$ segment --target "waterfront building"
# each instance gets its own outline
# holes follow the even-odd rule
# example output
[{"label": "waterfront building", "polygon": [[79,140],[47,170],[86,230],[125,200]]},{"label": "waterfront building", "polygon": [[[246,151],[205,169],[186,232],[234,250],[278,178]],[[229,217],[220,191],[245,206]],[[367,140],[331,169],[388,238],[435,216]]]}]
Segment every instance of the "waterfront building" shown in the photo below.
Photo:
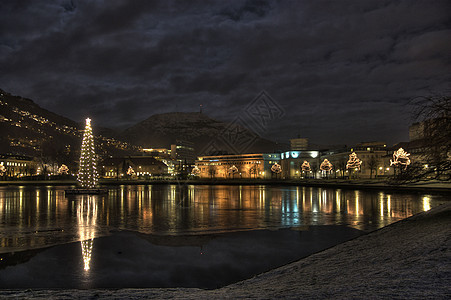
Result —
[{"label": "waterfront building", "polygon": [[154,157],[148,156],[128,156],[124,157],[114,157],[105,159],[102,164],[103,172],[103,176],[106,178],[120,178],[122,177],[131,176],[131,174],[127,174],[131,168],[134,176],[164,176],[168,175],[168,166],[164,163]]},{"label": "waterfront building", "polygon": [[36,174],[39,170],[38,166],[37,161],[32,158],[27,156],[17,155],[4,154],[0,156],[0,163],[5,169],[4,175],[10,177],[16,177],[31,176]]},{"label": "waterfront building", "polygon": [[176,143],[171,145],[171,152],[170,152],[172,159],[177,160],[183,163],[189,164],[193,164],[195,162],[196,158],[194,148],[194,143],[188,141],[180,140],[176,140]]},{"label": "waterfront building", "polygon": [[259,153],[261,154],[249,154],[227,155],[201,156],[194,162],[200,172],[198,176],[202,178],[259,178],[261,179],[266,178],[268,179],[274,177],[271,171],[271,167],[275,164],[280,162],[280,153],[273,153],[265,154]]},{"label": "waterfront building", "polygon": [[350,155],[354,152],[362,162],[360,166],[360,170],[357,170],[357,176],[363,178],[377,177],[393,175],[393,169],[390,165],[390,158],[392,158],[385,142],[362,142],[350,148],[345,148],[323,151],[321,154],[321,159],[328,159],[333,165],[333,177],[337,178],[344,177],[349,177],[352,170],[348,170],[346,167]]},{"label": "waterfront building", "polygon": [[293,139],[290,139],[290,149],[293,151],[298,151],[307,150],[308,148],[308,138],[297,138]]},{"label": "waterfront building", "polygon": [[[283,178],[287,179],[292,178],[305,178],[316,177],[320,164],[320,152],[316,150],[305,150],[301,151],[288,151],[280,153],[281,157],[282,177]],[[311,170],[306,172],[301,170],[301,165],[306,161],[309,163]]]}]

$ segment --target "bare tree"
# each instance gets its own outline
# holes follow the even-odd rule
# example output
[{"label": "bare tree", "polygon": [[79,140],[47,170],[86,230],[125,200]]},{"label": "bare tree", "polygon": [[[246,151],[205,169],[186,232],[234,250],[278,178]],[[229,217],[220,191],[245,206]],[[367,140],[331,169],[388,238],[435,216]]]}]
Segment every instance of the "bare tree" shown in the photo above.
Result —
[{"label": "bare tree", "polygon": [[258,169],[257,164],[253,164],[249,169],[249,170],[250,177],[251,179],[253,174],[255,179],[258,173]]},{"label": "bare tree", "polygon": [[342,156],[338,161],[336,164],[338,169],[339,169],[341,174],[341,178],[344,178],[346,170],[347,160],[346,156]]},{"label": "bare tree", "polygon": [[216,172],[216,168],[214,166],[210,165],[208,168],[208,175],[209,173],[211,180],[214,176],[215,177]]},{"label": "bare tree", "polygon": [[371,180],[372,176],[374,170],[377,176],[377,169],[379,162],[378,158],[375,156],[373,154],[367,162],[367,165],[370,170],[370,178]]},{"label": "bare tree", "polygon": [[428,168],[414,168],[418,172],[414,177],[432,178],[442,180],[451,180],[451,96],[435,95],[433,96],[416,98],[412,101],[415,106],[414,115],[414,119],[420,123],[421,135],[420,141],[422,152],[422,159]]}]

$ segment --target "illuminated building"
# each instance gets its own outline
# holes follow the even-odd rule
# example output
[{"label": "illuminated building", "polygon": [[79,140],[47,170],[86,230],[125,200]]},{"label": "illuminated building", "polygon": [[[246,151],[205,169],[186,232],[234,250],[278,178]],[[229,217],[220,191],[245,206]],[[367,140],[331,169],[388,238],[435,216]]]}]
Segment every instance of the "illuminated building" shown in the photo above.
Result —
[{"label": "illuminated building", "polygon": [[196,158],[194,151],[194,145],[193,143],[188,141],[176,140],[176,144],[172,144],[171,147],[171,156],[172,158],[181,162],[185,162],[188,164],[193,164]]},{"label": "illuminated building", "polygon": [[30,157],[18,155],[0,155],[0,164],[4,165],[5,171],[4,175],[10,177],[18,177],[35,175],[38,169],[37,161],[34,160]]},{"label": "illuminated building", "polygon": [[296,138],[294,139],[290,139],[290,149],[293,151],[298,151],[307,150],[308,148],[308,139],[306,138]]},{"label": "illuminated building", "polygon": [[103,173],[104,178],[118,178],[122,177],[127,176],[127,172],[131,166],[134,171],[136,176],[161,176],[168,175],[168,165],[159,160],[154,157],[148,156],[129,156],[125,157],[118,157],[108,158],[102,163]]},{"label": "illuminated building", "polygon": [[[271,153],[269,154],[250,154],[228,155],[200,156],[195,162],[196,167],[198,168],[200,172],[198,176],[202,178],[271,178],[272,174],[271,167],[275,164],[280,162],[280,154],[276,153]],[[237,172],[230,172],[230,168],[237,169]]]},{"label": "illuminated building", "polygon": [[[319,171],[320,161],[320,155],[319,151],[313,150],[305,150],[303,151],[290,151],[282,152],[281,156],[282,178],[306,178],[315,177],[317,172]],[[306,161],[310,167],[310,172],[302,171],[302,166]]]},{"label": "illuminated building", "polygon": [[[320,154],[322,159],[327,158],[334,166],[334,177],[348,177],[355,171],[358,177],[364,178],[393,175],[393,169],[390,165],[390,159],[392,157],[389,153],[387,146],[384,142],[364,142],[357,144],[355,147],[324,151]],[[359,160],[357,164],[353,164],[354,168],[350,171],[349,166],[349,159],[353,152]]]}]

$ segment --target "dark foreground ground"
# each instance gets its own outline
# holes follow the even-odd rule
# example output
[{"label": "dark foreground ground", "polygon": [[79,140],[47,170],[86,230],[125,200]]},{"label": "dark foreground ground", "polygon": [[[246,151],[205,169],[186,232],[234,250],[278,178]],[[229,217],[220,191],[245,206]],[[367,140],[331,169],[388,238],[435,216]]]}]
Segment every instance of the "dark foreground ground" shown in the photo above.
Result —
[{"label": "dark foreground ground", "polygon": [[312,255],[296,262],[273,270],[250,279],[215,290],[187,289],[164,289],[72,290],[38,290],[0,291],[0,298],[21,299],[25,298],[56,299],[96,299],[100,298],[117,299],[166,298],[195,299],[238,298],[292,298],[315,299],[450,299],[451,295],[451,255],[450,251],[451,241],[451,202],[391,225],[379,230]]}]

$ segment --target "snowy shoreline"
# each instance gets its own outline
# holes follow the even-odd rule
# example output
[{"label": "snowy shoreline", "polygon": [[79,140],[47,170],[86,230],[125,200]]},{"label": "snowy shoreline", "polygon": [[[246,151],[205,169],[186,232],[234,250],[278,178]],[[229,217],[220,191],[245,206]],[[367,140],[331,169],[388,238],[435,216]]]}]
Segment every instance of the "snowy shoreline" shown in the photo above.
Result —
[{"label": "snowy shoreline", "polygon": [[108,298],[125,299],[158,298],[203,299],[226,298],[284,298],[329,299],[372,298],[423,299],[427,298],[440,299],[448,298],[451,294],[449,283],[451,278],[450,254],[451,202],[429,210],[365,235],[314,254],[298,261],[251,278],[219,289],[209,290],[190,288],[146,289],[104,289],[80,290],[0,290],[0,298],[12,298],[16,299],[31,298],[50,299]]}]

